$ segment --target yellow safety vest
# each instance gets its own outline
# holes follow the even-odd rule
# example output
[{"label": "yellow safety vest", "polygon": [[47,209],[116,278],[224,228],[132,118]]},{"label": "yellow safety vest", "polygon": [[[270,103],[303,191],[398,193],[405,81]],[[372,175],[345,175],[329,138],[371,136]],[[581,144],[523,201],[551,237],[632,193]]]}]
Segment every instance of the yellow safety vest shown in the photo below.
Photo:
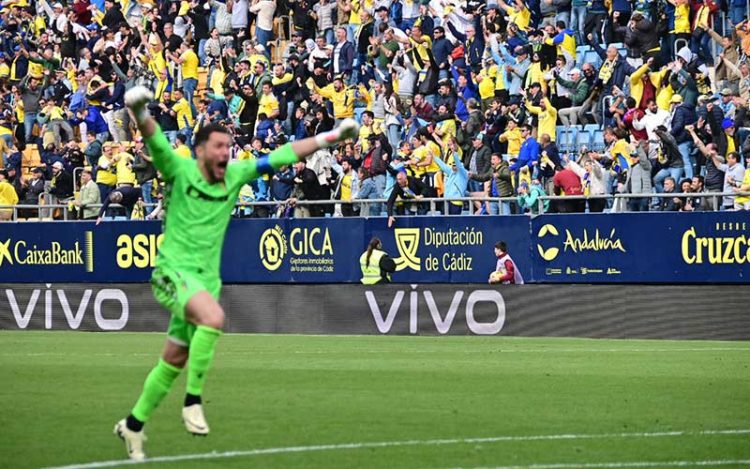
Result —
[{"label": "yellow safety vest", "polygon": [[[379,264],[380,260],[387,254],[383,251],[377,250],[373,250],[370,259],[369,266],[367,263],[367,250],[360,256],[360,264],[363,276],[361,280],[361,284],[370,285],[377,284],[382,279],[381,270]],[[389,281],[390,281],[390,275],[386,274]]]}]

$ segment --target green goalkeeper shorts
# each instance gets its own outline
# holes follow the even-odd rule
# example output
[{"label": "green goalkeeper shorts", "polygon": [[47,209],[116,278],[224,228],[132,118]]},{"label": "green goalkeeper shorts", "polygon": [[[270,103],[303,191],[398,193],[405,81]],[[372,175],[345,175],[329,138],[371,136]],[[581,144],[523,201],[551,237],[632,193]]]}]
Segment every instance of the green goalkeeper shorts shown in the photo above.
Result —
[{"label": "green goalkeeper shorts", "polygon": [[168,337],[175,343],[187,347],[190,343],[196,328],[194,324],[187,321],[185,317],[188,301],[197,293],[205,291],[218,301],[220,296],[221,282],[219,278],[207,278],[191,272],[173,270],[162,266],[155,269],[151,277],[152,290],[157,301],[171,313],[171,317],[167,333]]}]

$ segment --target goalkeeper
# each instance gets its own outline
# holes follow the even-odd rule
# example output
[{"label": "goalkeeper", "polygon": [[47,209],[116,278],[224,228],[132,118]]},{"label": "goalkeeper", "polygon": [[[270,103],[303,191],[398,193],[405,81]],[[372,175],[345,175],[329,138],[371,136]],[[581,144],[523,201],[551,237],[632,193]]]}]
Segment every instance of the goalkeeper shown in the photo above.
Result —
[{"label": "goalkeeper", "polygon": [[166,216],[163,229],[164,235],[151,281],[155,297],[171,314],[165,346],[159,361],[146,378],[142,392],[130,414],[116,424],[114,432],[125,441],[128,456],[135,460],[145,459],[143,444],[146,438],[142,428],[168,392],[183,368],[187,365],[187,386],[182,417],[188,432],[199,435],[206,435],[210,432],[203,413],[201,396],[224,322],[224,312],[218,302],[221,288],[220,261],[225,233],[240,189],[245,184],[285,165],[290,165],[321,149],[358,135],[359,125],[352,119],[345,119],[337,129],[285,145],[263,158],[229,164],[232,137],[226,128],[218,124],[208,124],[196,133],[194,145],[197,160],[186,160],[175,155],[168,141],[146,109],[153,96],[145,87],[136,87],[126,93],[125,102],[147,144],[154,164],[170,187],[165,195]]}]

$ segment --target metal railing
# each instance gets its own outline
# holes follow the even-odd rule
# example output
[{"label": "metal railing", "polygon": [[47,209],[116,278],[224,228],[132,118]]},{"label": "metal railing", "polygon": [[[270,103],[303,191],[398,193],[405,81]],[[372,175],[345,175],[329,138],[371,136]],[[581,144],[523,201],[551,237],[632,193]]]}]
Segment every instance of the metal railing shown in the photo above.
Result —
[{"label": "metal railing", "polygon": [[[750,196],[750,192],[705,192],[701,193],[650,193],[577,196],[538,196],[537,201],[537,213],[545,213],[544,205],[546,201],[604,200],[616,202],[619,200],[640,199],[689,198],[712,199],[714,210],[719,210],[722,197]],[[397,203],[414,206],[429,207],[423,215],[448,215],[450,202],[487,203],[508,203],[512,205],[518,205],[518,196],[512,197],[472,197],[450,198],[423,198],[404,200],[398,200]],[[342,204],[365,205],[369,206],[386,204],[388,199],[356,199],[351,201],[331,200],[295,200],[293,205],[288,201],[243,202],[235,204],[235,210],[259,207],[276,208],[280,206],[326,206]],[[19,221],[18,210],[42,210],[51,214],[57,209],[61,209],[63,221],[73,219],[70,213],[72,209],[69,203],[59,204],[34,204],[0,205],[0,212],[12,210],[13,215],[10,221]],[[86,208],[101,208],[103,204],[90,204]],[[117,204],[110,204],[108,208],[124,208],[124,206]],[[155,207],[159,204],[144,204],[143,207]],[[380,216],[380,213],[369,216]],[[52,217],[42,217],[47,220]]]}]

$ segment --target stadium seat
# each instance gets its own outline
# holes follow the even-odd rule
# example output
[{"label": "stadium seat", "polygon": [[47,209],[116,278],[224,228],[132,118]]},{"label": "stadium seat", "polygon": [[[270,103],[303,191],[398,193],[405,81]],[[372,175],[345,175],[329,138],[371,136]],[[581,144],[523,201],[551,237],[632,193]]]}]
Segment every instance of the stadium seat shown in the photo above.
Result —
[{"label": "stadium seat", "polygon": [[24,150],[22,154],[22,172],[24,175],[28,175],[32,169],[41,165],[41,158],[39,150],[37,144],[28,144]]},{"label": "stadium seat", "polygon": [[575,144],[576,140],[577,128],[573,127],[558,126],[556,130],[557,134],[557,145],[559,150],[564,152],[567,151],[575,151]]},{"label": "stadium seat", "polygon": [[366,107],[360,107],[354,109],[354,116],[357,122],[361,124],[362,120],[362,116],[365,111],[366,111]]},{"label": "stadium seat", "polygon": [[593,50],[589,50],[584,54],[584,58],[583,63],[590,63],[594,65],[598,69],[601,67],[602,61],[601,57],[597,53],[597,52]]},{"label": "stadium seat", "polygon": [[606,146],[603,135],[603,130],[597,128],[593,133],[591,141],[591,149],[595,151],[603,151]]},{"label": "stadium seat", "polygon": [[595,124],[586,124],[583,128],[583,130],[593,134],[594,131],[601,129],[601,126],[598,124],[593,123]]},{"label": "stadium seat", "polygon": [[586,54],[594,50],[588,45],[581,45],[576,48],[576,67],[580,68],[583,65]]},{"label": "stadium seat", "polygon": [[576,151],[580,151],[580,149],[584,146],[591,149],[592,143],[592,133],[584,128],[584,129],[578,131],[575,142]]},{"label": "stadium seat", "polygon": [[202,91],[208,88],[208,67],[198,67],[198,83],[196,91]]}]

